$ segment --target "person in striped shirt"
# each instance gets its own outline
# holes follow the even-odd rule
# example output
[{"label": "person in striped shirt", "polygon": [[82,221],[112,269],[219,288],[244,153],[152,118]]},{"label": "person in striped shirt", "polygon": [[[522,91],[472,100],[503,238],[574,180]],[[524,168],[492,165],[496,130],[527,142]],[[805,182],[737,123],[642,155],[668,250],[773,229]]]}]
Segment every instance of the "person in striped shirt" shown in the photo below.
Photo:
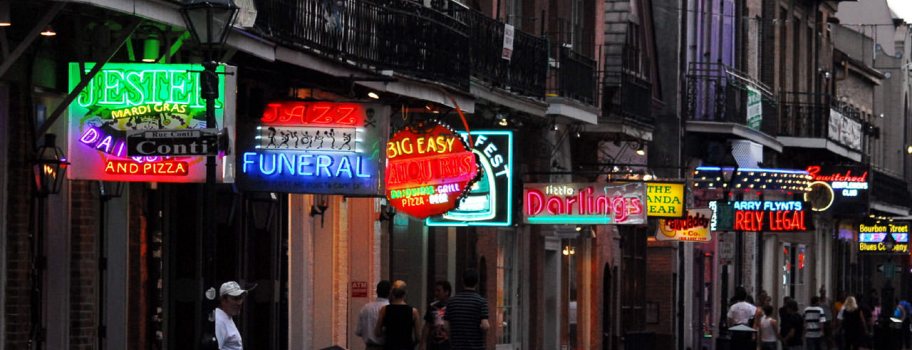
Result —
[{"label": "person in striped shirt", "polygon": [[827,321],[823,308],[819,306],[820,300],[819,296],[813,296],[811,299],[811,306],[806,307],[804,310],[805,332],[806,348],[808,350],[822,350],[824,345],[823,340],[825,325]]},{"label": "person in striped shirt", "polygon": [[478,350],[485,349],[485,334],[490,327],[488,319],[488,304],[485,298],[478,294],[477,289],[479,276],[476,270],[470,269],[463,272],[463,283],[465,289],[449,299],[444,317],[450,336],[451,349]]}]

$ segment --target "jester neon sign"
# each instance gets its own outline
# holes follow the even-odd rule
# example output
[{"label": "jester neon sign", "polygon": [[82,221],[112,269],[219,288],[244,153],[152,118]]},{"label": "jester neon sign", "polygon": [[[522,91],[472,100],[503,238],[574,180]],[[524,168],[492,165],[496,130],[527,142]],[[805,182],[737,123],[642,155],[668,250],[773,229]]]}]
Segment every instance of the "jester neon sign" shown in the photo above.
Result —
[{"label": "jester neon sign", "polygon": [[[133,130],[189,130],[206,128],[205,115],[205,102],[200,95],[199,74],[203,66],[186,64],[155,64],[107,63],[69,106],[69,153],[72,163],[67,174],[72,179],[136,182],[203,182],[205,178],[205,158],[197,156],[171,157],[127,157],[126,132]],[[225,85],[234,83],[233,75],[219,74],[219,97],[215,102],[216,121],[219,127],[230,127],[224,117],[226,108],[233,108],[234,95],[225,93]],[[72,90],[81,82],[83,75],[94,67],[94,63],[69,63],[69,83]],[[222,168],[224,161],[233,161],[233,157],[217,157],[218,177],[220,181],[230,181],[231,175]],[[224,72],[229,68],[218,66],[217,71]]]}]

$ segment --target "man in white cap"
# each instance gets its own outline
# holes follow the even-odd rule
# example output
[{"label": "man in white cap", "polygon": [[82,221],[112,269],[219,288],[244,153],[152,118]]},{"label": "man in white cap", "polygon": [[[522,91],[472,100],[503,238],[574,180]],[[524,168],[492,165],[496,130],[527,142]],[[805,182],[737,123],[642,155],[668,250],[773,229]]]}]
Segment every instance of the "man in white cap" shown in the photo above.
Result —
[{"label": "man in white cap", "polygon": [[239,315],[246,295],[248,291],[241,288],[237,282],[233,281],[229,281],[222,284],[220,288],[220,296],[219,305],[215,310],[215,333],[219,348],[222,350],[242,350],[243,348],[241,336],[232,318]]}]

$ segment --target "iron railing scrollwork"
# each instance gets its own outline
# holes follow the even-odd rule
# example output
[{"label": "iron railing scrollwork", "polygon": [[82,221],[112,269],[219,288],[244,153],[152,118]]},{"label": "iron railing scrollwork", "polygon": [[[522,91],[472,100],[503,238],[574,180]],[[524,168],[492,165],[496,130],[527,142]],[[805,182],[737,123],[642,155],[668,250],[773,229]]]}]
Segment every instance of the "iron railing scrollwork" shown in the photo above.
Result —
[{"label": "iron railing scrollwork", "polygon": [[738,72],[720,63],[708,63],[696,62],[691,63],[686,78],[686,114],[688,120],[701,121],[724,122],[748,125],[748,99],[749,91],[753,90],[760,95],[761,121],[760,130],[771,134],[778,129],[778,119],[773,117],[778,114],[778,100],[759,82],[749,81],[746,75]]},{"label": "iron railing scrollwork", "polygon": [[[827,94],[799,92],[784,92],[780,94],[779,135],[784,136],[807,138],[824,138],[856,151],[863,151],[867,137],[871,135],[872,124],[864,120],[861,111],[854,107]],[[857,134],[862,143],[853,145],[847,143],[841,134]],[[856,137],[848,137],[853,140]],[[837,117],[837,120],[830,120]]]},{"label": "iron railing scrollwork", "polygon": [[551,67],[551,81],[549,84],[549,95],[555,95],[576,100],[590,105],[594,105],[596,100],[597,91],[596,61],[582,55],[567,47],[562,46],[555,49],[557,59]]},{"label": "iron railing scrollwork", "polygon": [[638,49],[625,44],[618,52],[605,54],[605,68],[602,83],[602,97],[603,114],[605,118],[618,117],[645,125],[654,125],[655,120],[652,114],[652,83],[647,79],[648,75],[647,64],[643,64]]}]

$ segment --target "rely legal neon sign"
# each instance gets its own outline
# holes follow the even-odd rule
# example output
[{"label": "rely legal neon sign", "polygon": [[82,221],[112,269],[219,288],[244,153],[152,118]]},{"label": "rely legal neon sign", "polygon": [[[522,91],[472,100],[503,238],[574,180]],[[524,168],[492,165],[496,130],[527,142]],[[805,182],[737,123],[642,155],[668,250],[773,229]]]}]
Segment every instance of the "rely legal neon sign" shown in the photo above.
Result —
[{"label": "rely legal neon sign", "polygon": [[734,217],[733,230],[738,231],[760,232],[765,231],[783,231],[787,232],[804,231],[808,231],[806,207],[803,202],[797,201],[761,201],[738,201],[732,202],[734,213]]},{"label": "rely legal neon sign", "polygon": [[[126,143],[127,130],[178,130],[206,128],[205,117],[205,101],[200,96],[199,76],[202,66],[185,64],[157,64],[107,63],[78,95],[69,108],[69,152],[71,164],[68,176],[72,179],[118,181],[199,182],[205,181],[204,157],[128,157]],[[224,126],[224,109],[228,100],[233,101],[233,96],[225,93],[226,75],[219,74],[219,97],[215,102],[216,121],[219,126]],[[70,89],[74,89],[81,81],[85,73],[93,68],[93,63],[80,64],[69,63],[69,79]],[[219,66],[216,71],[225,72],[225,66]],[[221,167],[222,160],[220,156],[217,164]]]},{"label": "rely legal neon sign", "polygon": [[387,130],[385,117],[388,113],[388,107],[378,105],[343,102],[316,102],[282,101],[267,104],[260,119],[260,123],[246,140],[246,145],[237,165],[240,171],[238,182],[241,187],[250,190],[355,195],[377,195],[379,191],[380,165],[383,159],[382,145]]}]

